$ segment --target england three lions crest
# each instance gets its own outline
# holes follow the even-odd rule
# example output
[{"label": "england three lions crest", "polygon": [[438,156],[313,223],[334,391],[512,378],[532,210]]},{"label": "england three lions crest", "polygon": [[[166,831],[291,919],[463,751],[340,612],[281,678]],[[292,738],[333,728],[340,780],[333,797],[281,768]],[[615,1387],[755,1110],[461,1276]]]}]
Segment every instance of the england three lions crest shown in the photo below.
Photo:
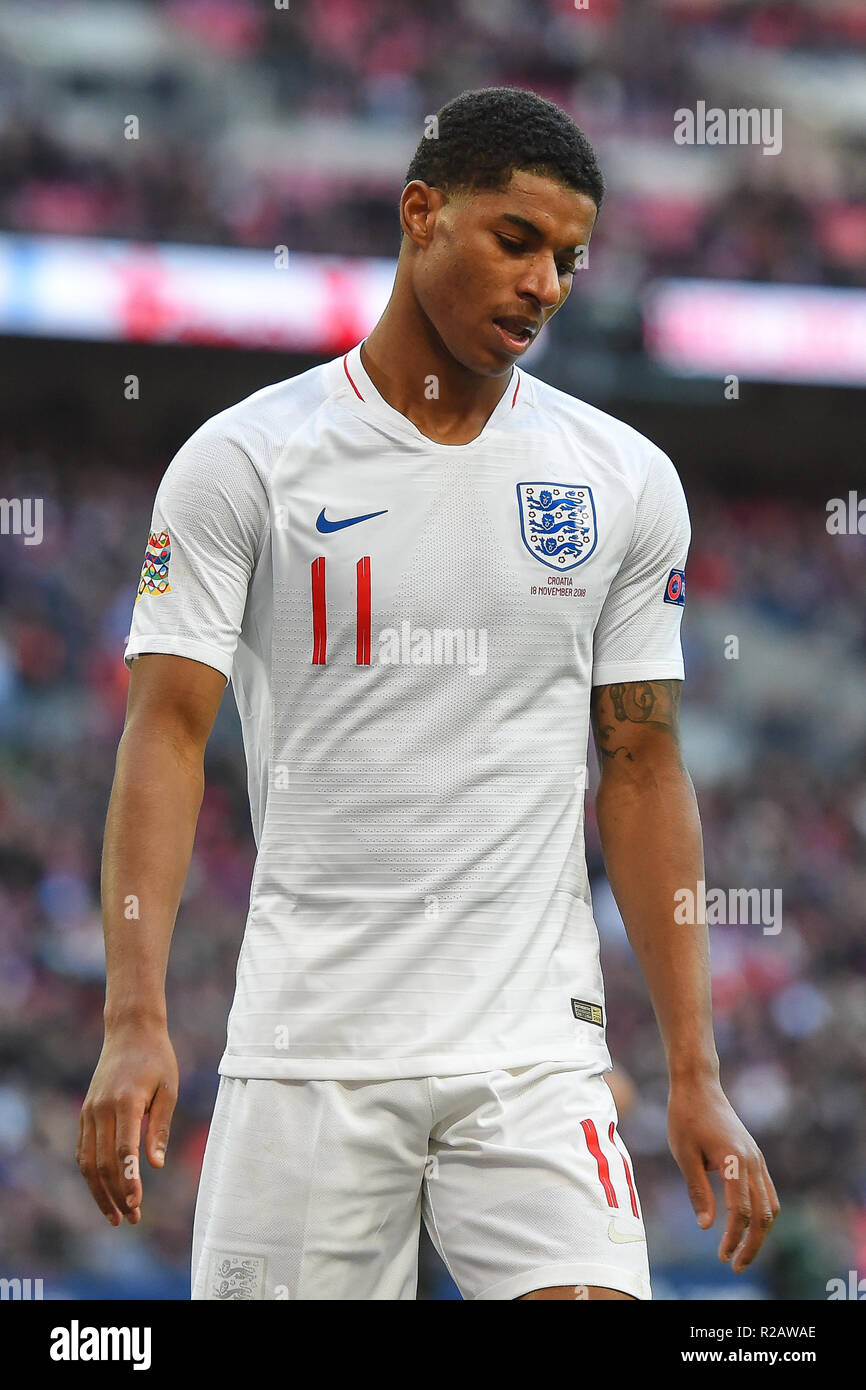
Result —
[{"label": "england three lions crest", "polygon": [[553,572],[566,572],[583,563],[594,551],[597,541],[596,516],[592,492],[588,486],[535,482],[517,484],[518,501],[522,535],[525,546],[535,558]]}]

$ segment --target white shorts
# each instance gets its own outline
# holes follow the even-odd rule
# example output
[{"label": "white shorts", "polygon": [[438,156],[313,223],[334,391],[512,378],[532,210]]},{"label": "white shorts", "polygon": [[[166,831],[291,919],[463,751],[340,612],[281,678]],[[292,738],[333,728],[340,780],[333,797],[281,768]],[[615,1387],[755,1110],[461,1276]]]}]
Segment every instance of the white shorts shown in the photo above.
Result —
[{"label": "white shorts", "polygon": [[513,1299],[537,1288],[596,1285],[651,1299],[646,1241],[631,1163],[619,1134],[614,1100],[601,1072],[548,1062],[486,1073],[378,1081],[221,1079],[200,1180],[193,1237],[192,1299],[414,1300],[421,1219],[464,1299]]}]

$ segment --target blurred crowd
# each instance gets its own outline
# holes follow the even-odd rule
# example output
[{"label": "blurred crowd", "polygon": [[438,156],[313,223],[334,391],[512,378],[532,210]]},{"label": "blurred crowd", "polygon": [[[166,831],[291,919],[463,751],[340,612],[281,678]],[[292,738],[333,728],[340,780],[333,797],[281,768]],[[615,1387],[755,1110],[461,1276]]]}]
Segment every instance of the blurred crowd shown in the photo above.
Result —
[{"label": "blurred crowd", "polygon": [[[99,1054],[104,975],[99,896],[101,838],[129,680],[122,659],[160,463],[123,468],[48,431],[1,452],[1,494],[44,497],[43,543],[28,547],[20,536],[0,537],[0,1209],[4,1276],[41,1277],[52,1295],[186,1298],[192,1209],[216,1083],[254,859],[238,723],[231,695],[225,698],[207,751],[207,785],[171,959],[168,1014],[183,1083],[165,1172],[146,1175],[142,1226],[113,1232],[97,1211],[74,1164],[79,1109]],[[828,1279],[866,1268],[866,933],[866,751],[862,712],[866,537],[828,535],[823,512],[799,504],[690,495],[694,534],[685,625],[687,672],[684,737],[704,820],[708,886],[779,889],[784,897],[780,931],[726,921],[712,927],[716,1027],[726,1088],[766,1155],[785,1208],[772,1243],[746,1280],[754,1294],[821,1300]],[[733,1279],[714,1258],[717,1241],[698,1230],[666,1144],[664,1062],[651,1010],[604,876],[590,796],[587,814],[588,860],[604,958],[612,1056],[633,1080],[635,1100],[623,1122],[648,1222],[657,1296],[722,1296]],[[425,1243],[420,1297],[454,1297],[453,1289]]]},{"label": "blurred crowd", "polygon": [[[828,112],[816,106],[816,89],[801,61],[824,64],[815,76],[844,92],[853,75],[844,63],[866,44],[866,9],[847,0],[747,0],[651,5],[613,0],[579,10],[571,0],[440,0],[426,7],[395,0],[337,0],[284,7],[241,0],[151,0],[154,55],[144,70],[121,44],[114,69],[104,57],[91,71],[59,53],[52,62],[53,89],[8,54],[0,63],[0,228],[20,232],[62,233],[330,252],[343,255],[395,255],[400,240],[396,211],[403,175],[429,115],[463,89],[499,84],[528,87],[569,109],[598,146],[610,183],[609,202],[594,239],[594,254],[630,287],[663,274],[866,286],[866,194],[861,167]],[[796,158],[763,158],[759,149],[708,152],[673,144],[674,110],[703,99],[721,106],[779,106],[783,98],[756,71],[747,90],[735,85],[739,53],[770,54],[793,65],[784,102],[786,149],[796,149]],[[122,138],[129,114],[140,117],[138,138]],[[322,159],[304,154],[306,144],[325,137]],[[113,4],[111,23],[118,25],[126,6]]]}]

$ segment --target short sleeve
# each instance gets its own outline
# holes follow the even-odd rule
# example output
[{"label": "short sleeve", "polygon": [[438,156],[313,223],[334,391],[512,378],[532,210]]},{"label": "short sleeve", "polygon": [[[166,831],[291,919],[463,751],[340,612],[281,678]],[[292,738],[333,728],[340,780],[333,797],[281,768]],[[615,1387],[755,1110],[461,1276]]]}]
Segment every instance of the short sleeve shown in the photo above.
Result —
[{"label": "short sleeve", "polygon": [[592,686],[598,686],[616,682],[684,677],[680,632],[685,596],[685,567],[691,533],[688,511],[682,486],[672,462],[662,451],[654,449],[637,505],[632,539],[603,605],[594,634]]},{"label": "short sleeve", "polygon": [[228,682],[246,608],[247,594],[267,520],[268,510],[265,489],[246,452],[208,421],[181,448],[168,466],[157,492],[124,659],[128,667],[136,656],[150,652],[189,657],[220,670]]}]

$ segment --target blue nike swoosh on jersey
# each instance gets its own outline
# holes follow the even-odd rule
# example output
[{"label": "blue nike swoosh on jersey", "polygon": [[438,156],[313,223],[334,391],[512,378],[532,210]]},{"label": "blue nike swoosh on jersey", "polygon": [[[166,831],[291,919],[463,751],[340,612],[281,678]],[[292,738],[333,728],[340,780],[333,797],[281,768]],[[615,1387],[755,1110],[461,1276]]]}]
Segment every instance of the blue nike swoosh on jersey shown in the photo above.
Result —
[{"label": "blue nike swoosh on jersey", "polygon": [[384,514],[389,509],[354,517],[339,521],[328,521],[325,516],[325,508],[323,507],[316,521],[316,528],[319,532],[328,533],[359,523],[376,516]]}]

